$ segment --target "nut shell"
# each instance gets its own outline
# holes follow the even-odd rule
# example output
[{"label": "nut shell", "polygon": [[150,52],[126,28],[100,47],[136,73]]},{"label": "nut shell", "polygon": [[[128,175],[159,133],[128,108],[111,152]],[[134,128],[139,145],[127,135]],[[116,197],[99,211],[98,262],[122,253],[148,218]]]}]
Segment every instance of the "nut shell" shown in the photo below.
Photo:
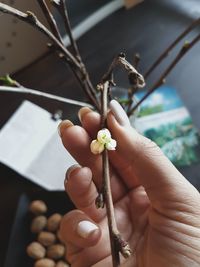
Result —
[{"label": "nut shell", "polygon": [[52,259],[57,260],[61,259],[65,254],[65,246],[60,244],[57,244],[53,245],[47,248],[47,257]]},{"label": "nut shell", "polygon": [[40,232],[46,227],[47,223],[47,218],[45,216],[41,215],[36,217],[35,217],[32,222],[31,225],[31,232],[34,233],[38,233]]},{"label": "nut shell", "polygon": [[58,263],[57,261],[56,267],[69,267],[70,265],[63,261],[59,261]]},{"label": "nut shell", "polygon": [[27,249],[27,253],[31,258],[36,259],[40,259],[44,258],[45,254],[46,254],[46,250],[45,249],[40,243],[36,242],[32,242],[32,243],[28,245]]},{"label": "nut shell", "polygon": [[55,267],[56,265],[56,264],[53,260],[46,258],[42,259],[41,259],[35,262],[34,267]]},{"label": "nut shell", "polygon": [[56,239],[56,235],[50,232],[44,231],[43,231],[39,233],[38,238],[38,243],[39,241],[42,245],[47,247],[53,245],[55,243]]},{"label": "nut shell", "polygon": [[62,219],[62,215],[58,214],[60,213],[56,213],[52,215],[48,218],[47,225],[47,229],[52,232],[56,232],[59,229],[60,223]]},{"label": "nut shell", "polygon": [[39,200],[35,200],[33,201],[32,201],[29,207],[29,209],[32,213],[36,215],[40,215],[46,213],[47,211],[47,207],[45,203],[43,201]]}]

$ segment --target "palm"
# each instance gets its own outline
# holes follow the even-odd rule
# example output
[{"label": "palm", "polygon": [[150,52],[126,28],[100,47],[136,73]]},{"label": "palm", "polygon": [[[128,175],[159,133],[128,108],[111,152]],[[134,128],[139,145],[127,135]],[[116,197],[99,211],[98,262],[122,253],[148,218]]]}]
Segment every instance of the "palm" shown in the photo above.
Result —
[{"label": "palm", "polygon": [[[116,218],[119,230],[125,240],[129,242],[133,252],[131,259],[127,261],[122,260],[122,267],[163,267],[174,266],[178,267],[199,266],[200,250],[200,214],[199,210],[200,197],[198,192],[182,176],[163,155],[155,145],[139,135],[131,127],[121,127],[110,113],[108,117],[108,126],[115,134],[115,138],[118,142],[118,150],[111,155],[110,160],[114,170],[111,176],[111,187],[113,191]],[[100,118],[94,112],[88,112],[82,121],[83,127],[73,126],[66,129],[61,129],[63,143],[67,149],[82,166],[88,166],[93,172],[81,168],[66,182],[66,190],[74,203],[81,212],[77,211],[65,216],[67,220],[63,222],[62,233],[68,245],[68,257],[73,266],[112,267],[106,215],[105,210],[97,210],[95,204],[97,193],[95,184],[100,186],[102,174],[101,157],[92,156],[89,148],[91,140],[99,127]],[[102,234],[92,245],[72,231],[75,222],[90,219],[100,226]],[[148,193],[148,197],[141,184],[142,183]]]}]

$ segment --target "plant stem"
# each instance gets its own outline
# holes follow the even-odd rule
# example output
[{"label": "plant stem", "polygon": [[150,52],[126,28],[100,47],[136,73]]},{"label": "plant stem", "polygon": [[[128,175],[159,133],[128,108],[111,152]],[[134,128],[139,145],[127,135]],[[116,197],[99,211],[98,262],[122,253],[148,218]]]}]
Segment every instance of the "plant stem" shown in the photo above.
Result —
[{"label": "plant stem", "polygon": [[23,21],[29,24],[44,34],[51,40],[52,40],[56,47],[62,52],[65,57],[67,62],[70,66],[72,68],[73,72],[78,72],[80,73],[82,77],[80,81],[78,82],[82,81],[84,82],[81,82],[82,87],[87,95],[88,95],[90,100],[97,110],[99,110],[99,104],[97,98],[91,92],[91,82],[89,81],[89,77],[85,69],[84,67],[83,69],[83,64],[80,64],[77,60],[59,40],[40,22],[34,14],[29,11],[26,13],[20,11],[5,4],[1,3],[0,4],[0,11],[7,13],[14,16]]},{"label": "plant stem", "polygon": [[45,0],[37,0],[37,1],[41,8],[51,29],[52,33],[56,36],[59,41],[62,42],[62,39],[60,34],[55,20],[46,3]]},{"label": "plant stem", "polygon": [[135,106],[129,111],[128,116],[130,116],[145,99],[151,94],[161,85],[162,85],[166,77],[173,69],[176,65],[187,52],[200,40],[200,34],[199,34],[189,43],[190,42],[186,43],[185,44],[175,58],[169,65],[166,69],[162,74],[158,80],[147,92]]},{"label": "plant stem", "polygon": [[198,25],[200,24],[200,18],[198,18],[198,19],[194,21],[177,37],[157,59],[149,68],[144,75],[145,80],[153,71],[162,61],[169,53],[180,41],[182,39],[191,31]]},{"label": "plant stem", "polygon": [[[86,81],[88,89],[88,91],[93,97],[93,102],[94,104],[94,99],[96,99],[96,92],[93,86],[89,77],[89,75],[86,70],[85,66],[83,62],[79,52],[78,47],[75,40],[73,36],[71,27],[68,12],[66,2],[65,0],[60,0],[60,3],[56,5],[53,5],[56,7],[63,18],[65,27],[70,40],[71,45],[73,50],[74,55],[80,64],[82,68],[82,72]],[[99,106],[99,104],[97,100],[96,102],[96,106]]]},{"label": "plant stem", "polygon": [[61,15],[63,18],[65,27],[70,40],[70,41],[74,54],[78,61],[80,61],[81,56],[80,55],[77,45],[73,37],[70,23],[68,12],[66,4],[66,1],[64,0],[60,0],[59,10]]},{"label": "plant stem", "polygon": [[[116,223],[114,211],[110,181],[109,162],[107,149],[104,149],[102,157],[103,169],[103,193],[106,205],[108,222],[109,231],[111,247],[111,251],[113,264],[113,267],[118,267],[120,264],[119,250],[116,243],[115,239],[115,235],[119,234]],[[103,84],[102,95],[102,101],[101,122],[101,129],[106,128],[107,112],[107,100],[109,84],[109,81],[107,81]]]},{"label": "plant stem", "polygon": [[91,105],[87,103],[79,101],[66,98],[54,95],[40,91],[28,88],[22,86],[18,87],[2,86],[0,86],[0,91],[7,92],[18,93],[29,94],[38,96],[43,97],[54,100],[61,102],[62,102],[78,106],[82,106],[84,107],[86,106],[93,109],[95,108]]}]

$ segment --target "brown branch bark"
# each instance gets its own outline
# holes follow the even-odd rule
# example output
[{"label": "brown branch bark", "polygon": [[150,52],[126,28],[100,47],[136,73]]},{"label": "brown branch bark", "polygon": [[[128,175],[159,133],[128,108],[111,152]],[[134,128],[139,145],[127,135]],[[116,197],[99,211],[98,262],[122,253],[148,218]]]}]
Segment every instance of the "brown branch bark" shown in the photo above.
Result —
[{"label": "brown branch bark", "polygon": [[144,100],[151,94],[160,86],[162,85],[166,77],[173,69],[186,53],[200,40],[200,34],[198,34],[192,41],[185,44],[175,58],[169,65],[166,69],[162,74],[158,80],[147,92],[135,106],[129,111],[128,116],[129,116],[137,109],[139,105],[141,105]]},{"label": "brown branch bark", "polygon": [[174,40],[167,48],[149,68],[144,75],[145,80],[153,71],[162,61],[169,53],[180,41],[181,40],[191,31],[198,25],[200,24],[200,18],[198,18],[198,19],[194,21]]},{"label": "brown branch bark", "polygon": [[0,4],[0,11],[12,15],[25,22],[29,24],[48,37],[54,44],[57,49],[60,50],[69,65],[74,73],[80,73],[76,75],[77,78],[77,75],[82,78],[78,79],[80,83],[87,96],[89,96],[89,100],[90,100],[97,110],[100,110],[99,103],[97,97],[91,91],[91,82],[90,82],[88,74],[83,66],[83,64],[80,64],[77,60],[70,52],[62,43],[59,39],[56,38],[53,33],[48,30],[37,18],[32,12],[28,11],[27,12],[27,13],[22,12],[5,4],[1,3]]},{"label": "brown branch bark", "polygon": [[59,41],[62,42],[62,39],[60,33],[58,29],[57,24],[54,18],[45,1],[46,0],[37,0],[37,1],[41,8],[51,29],[52,33],[56,36]]}]

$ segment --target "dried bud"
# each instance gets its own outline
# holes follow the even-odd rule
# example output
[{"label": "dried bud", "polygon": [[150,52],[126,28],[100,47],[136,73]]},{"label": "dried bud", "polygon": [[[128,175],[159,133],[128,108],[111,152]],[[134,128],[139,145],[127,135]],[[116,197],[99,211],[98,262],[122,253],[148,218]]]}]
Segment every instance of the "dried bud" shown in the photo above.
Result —
[{"label": "dried bud", "polygon": [[42,259],[41,259],[37,261],[36,260],[34,267],[53,267],[57,266],[55,262],[53,260],[46,258]]},{"label": "dried bud", "polygon": [[53,245],[49,247],[48,246],[47,252],[47,256],[52,259],[56,260],[60,259],[64,256],[65,252],[65,246],[60,244],[56,244],[54,245]]},{"label": "dried bud", "polygon": [[56,213],[52,215],[48,218],[47,225],[47,229],[52,232],[56,232],[59,229],[60,223],[62,219],[62,215],[61,215],[57,213]]},{"label": "dried bud", "polygon": [[41,215],[36,217],[35,217],[32,222],[31,227],[31,232],[34,233],[38,233],[40,232],[46,227],[47,223],[47,218],[45,216]]},{"label": "dried bud", "polygon": [[44,246],[49,246],[54,244],[56,240],[56,238],[55,234],[49,232],[43,231],[39,234],[38,239],[38,241]]},{"label": "dried bud", "polygon": [[27,253],[31,258],[36,259],[40,259],[44,258],[45,254],[46,254],[46,250],[45,249],[42,245],[37,242],[32,242],[27,248]]},{"label": "dried bud", "polygon": [[32,201],[29,207],[29,209],[32,213],[36,215],[40,215],[46,213],[47,211],[47,207],[45,203],[43,201],[39,200],[34,200],[36,201]]}]

